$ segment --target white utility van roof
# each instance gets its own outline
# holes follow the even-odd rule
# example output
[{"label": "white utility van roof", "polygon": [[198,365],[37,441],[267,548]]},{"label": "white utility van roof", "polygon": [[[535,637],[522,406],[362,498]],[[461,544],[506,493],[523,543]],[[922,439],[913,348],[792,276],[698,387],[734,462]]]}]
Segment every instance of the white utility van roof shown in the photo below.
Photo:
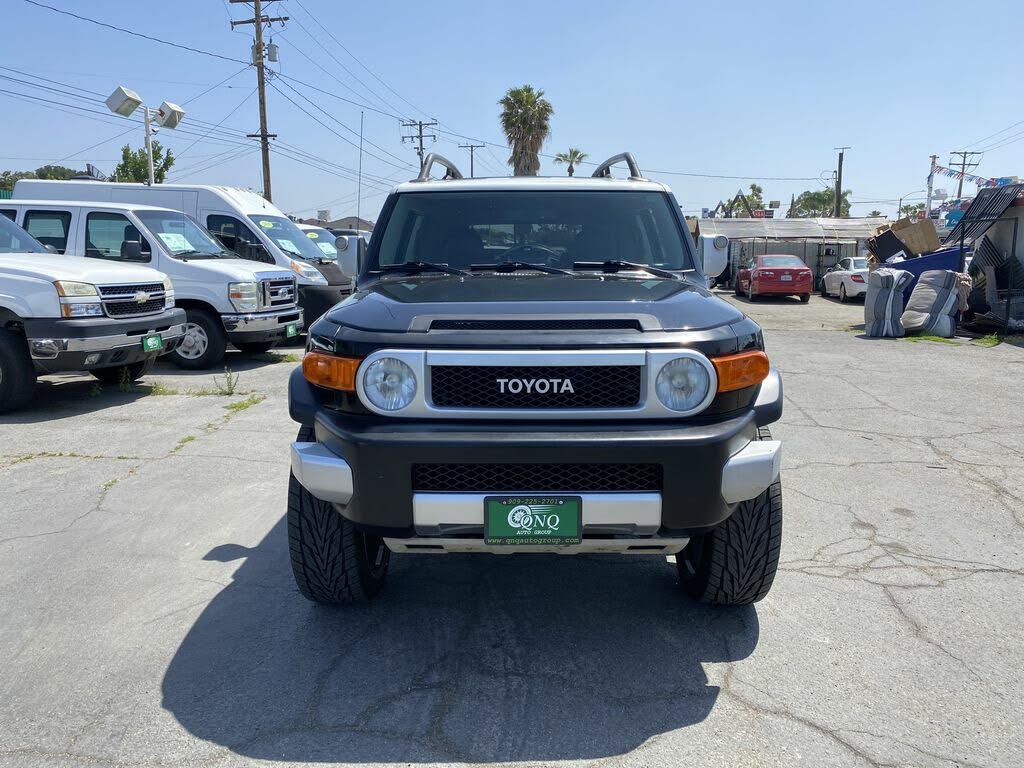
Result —
[{"label": "white utility van roof", "polygon": [[185,193],[205,192],[229,201],[242,212],[249,215],[279,211],[276,207],[254,191],[235,187],[210,185],[168,184],[149,185],[138,183],[104,182],[81,180],[58,181],[54,180],[22,179],[15,183],[13,199],[33,197],[51,199],[73,198],[79,200],[123,202],[124,198],[143,190],[150,200],[166,199],[165,207],[175,210],[181,210],[180,197]]}]

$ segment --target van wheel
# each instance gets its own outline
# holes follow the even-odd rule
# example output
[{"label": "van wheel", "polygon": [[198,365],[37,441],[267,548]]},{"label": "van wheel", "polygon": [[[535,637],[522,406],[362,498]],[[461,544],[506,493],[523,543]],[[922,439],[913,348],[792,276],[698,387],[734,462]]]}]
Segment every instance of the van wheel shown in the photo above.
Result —
[{"label": "van wheel", "polygon": [[[781,548],[782,520],[781,482],[777,478],[768,488],[755,498],[739,503],[730,517],[708,532],[693,539],[676,557],[680,582],[689,594],[702,602],[721,605],[741,605],[759,601],[769,593],[777,570]],[[758,430],[758,440],[769,440],[769,430],[763,427]]]},{"label": "van wheel", "polygon": [[[361,532],[331,504],[312,495],[290,473],[287,514],[290,557],[294,578],[301,594],[309,600],[320,604],[344,604],[368,601],[379,593],[385,584],[390,556],[390,552],[382,538]],[[312,428],[303,426],[296,439],[301,442],[311,442],[315,440]]]},{"label": "van wheel", "polygon": [[278,340],[267,342],[233,342],[234,346],[242,352],[252,354],[259,354],[266,353],[277,346]]},{"label": "van wheel", "polygon": [[127,365],[95,369],[89,371],[93,376],[105,385],[115,385],[132,383],[138,380],[151,371],[156,358],[152,357],[142,361]]},{"label": "van wheel", "polygon": [[10,331],[0,329],[0,412],[12,411],[24,406],[32,399],[36,377],[35,371],[24,338]]},{"label": "van wheel", "polygon": [[227,344],[227,338],[219,318],[207,310],[195,308],[186,308],[186,316],[185,332],[180,342],[169,355],[170,360],[178,366],[185,369],[196,370],[212,367],[223,360]]}]

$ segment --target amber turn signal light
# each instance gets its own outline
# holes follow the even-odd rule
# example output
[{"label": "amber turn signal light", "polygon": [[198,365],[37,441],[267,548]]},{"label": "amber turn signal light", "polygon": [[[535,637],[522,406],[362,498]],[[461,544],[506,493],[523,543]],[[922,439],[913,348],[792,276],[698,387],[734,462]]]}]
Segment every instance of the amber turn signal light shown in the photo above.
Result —
[{"label": "amber turn signal light", "polygon": [[306,380],[315,385],[336,390],[354,392],[356,388],[355,383],[357,370],[362,360],[358,358],[341,357],[310,351],[304,355],[302,363],[303,376]]},{"label": "amber turn signal light", "polygon": [[758,384],[768,376],[770,367],[768,358],[763,351],[749,351],[711,359],[718,375],[718,392],[730,392]]}]

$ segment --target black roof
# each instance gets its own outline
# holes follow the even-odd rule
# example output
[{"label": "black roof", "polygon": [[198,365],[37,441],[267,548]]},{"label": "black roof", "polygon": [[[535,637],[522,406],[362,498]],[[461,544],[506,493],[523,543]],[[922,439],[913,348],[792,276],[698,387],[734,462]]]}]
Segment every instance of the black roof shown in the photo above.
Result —
[{"label": "black roof", "polygon": [[956,226],[943,241],[944,244],[952,244],[964,240],[975,240],[981,237],[1019,197],[1024,197],[1024,184],[1012,184],[998,187],[992,187],[980,190]]}]

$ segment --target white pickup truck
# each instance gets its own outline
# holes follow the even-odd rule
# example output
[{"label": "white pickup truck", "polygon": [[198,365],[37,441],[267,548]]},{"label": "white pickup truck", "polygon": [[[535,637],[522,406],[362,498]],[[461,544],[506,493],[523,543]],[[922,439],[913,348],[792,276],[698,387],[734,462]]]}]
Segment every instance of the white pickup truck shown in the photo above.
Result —
[{"label": "white pickup truck", "polygon": [[26,405],[32,397],[37,375],[71,371],[88,371],[103,383],[132,382],[146,373],[157,356],[174,348],[184,335],[186,312],[175,307],[173,284],[165,275],[149,267],[108,263],[53,253],[4,216],[0,215],[0,413]]}]

